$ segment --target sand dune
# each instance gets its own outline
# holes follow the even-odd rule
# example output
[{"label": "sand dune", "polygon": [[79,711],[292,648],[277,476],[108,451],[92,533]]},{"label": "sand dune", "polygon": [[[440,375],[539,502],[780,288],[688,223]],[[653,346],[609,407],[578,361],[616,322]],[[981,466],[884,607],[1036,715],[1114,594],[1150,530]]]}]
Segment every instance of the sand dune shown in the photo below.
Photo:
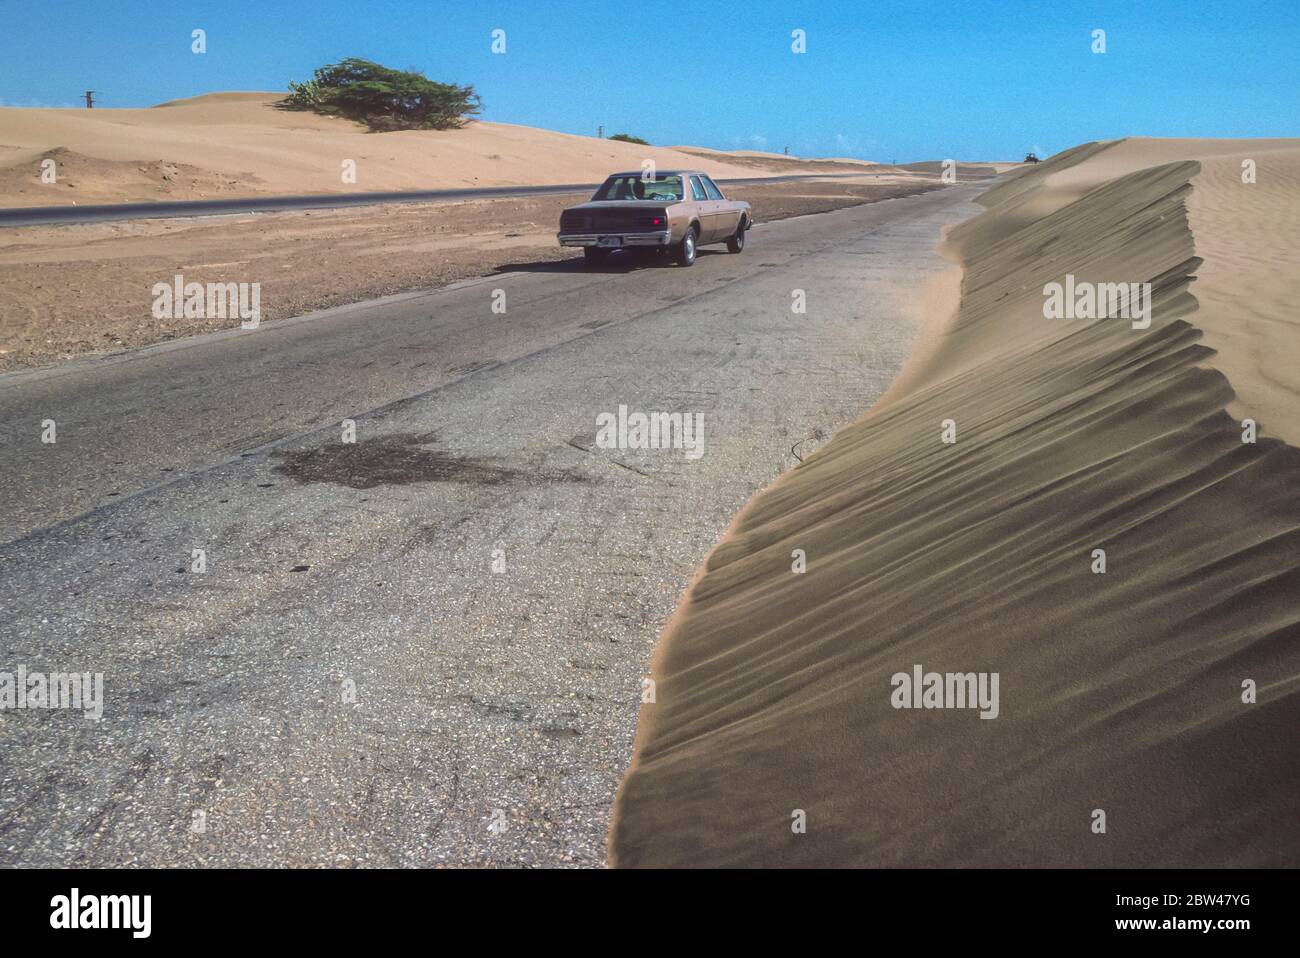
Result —
[{"label": "sand dune", "polygon": [[[930,350],[879,405],[749,504],[712,555],[660,642],[654,667],[658,702],[642,707],[634,763],[620,790],[611,837],[612,861],[621,866],[683,865],[1080,866],[1244,866],[1300,863],[1300,769],[1295,738],[1300,702],[1300,452],[1279,439],[1295,429],[1297,141],[1129,141],[1084,145],[1015,175],[983,196],[987,212],[952,231],[947,246],[964,267],[960,306]],[[1043,287],[1069,274],[1084,282],[1151,282],[1154,313],[1149,329],[1123,319],[1045,320]],[[892,679],[919,664],[927,671],[998,673],[1001,705],[993,721],[969,709],[895,709]],[[1239,417],[1256,412],[1265,430],[1256,444],[1243,443]],[[1241,183],[1240,157],[1258,160],[1258,183]],[[792,573],[792,550],[806,550],[807,572]],[[941,442],[942,422],[955,420],[957,442]],[[1256,684],[1258,702],[1242,702],[1244,681]],[[806,814],[806,834],[792,832],[796,809]],[[1106,572],[1094,573],[1095,549],[1105,550]],[[1095,810],[1105,811],[1106,832],[1094,833]]]},{"label": "sand dune", "polygon": [[[1205,344],[1219,351],[1214,363],[1233,384],[1239,400],[1229,407],[1236,417],[1255,416],[1266,431],[1300,446],[1300,176],[1300,150],[1292,145],[1261,146],[1203,158],[1188,205],[1198,251],[1205,261],[1198,273],[1196,294],[1201,305],[1196,322],[1205,333]],[[1253,159],[1257,165],[1257,183],[1248,186],[1241,183],[1242,160]]]},{"label": "sand dune", "polygon": [[[646,158],[664,168],[689,166],[719,177],[753,177],[788,172],[784,164],[764,164],[749,157],[731,163],[725,153],[684,152],[506,124],[476,121],[461,130],[371,133],[351,121],[277,109],[273,105],[283,93],[216,93],[144,109],[100,109],[92,110],[0,108],[0,206],[52,205],[62,202],[107,202],[259,195],[431,189],[476,186],[597,182],[616,169],[639,169]],[[59,181],[51,186],[40,182],[40,160],[48,156],[59,162]],[[357,163],[356,183],[343,183],[342,163],[349,158]],[[173,175],[164,179],[157,165],[173,168]]]},{"label": "sand dune", "polygon": [[810,159],[759,151],[722,151],[696,147],[679,146],[674,149],[694,157],[700,157],[764,172],[799,174],[833,173],[896,174],[900,168],[854,159],[828,158]]}]

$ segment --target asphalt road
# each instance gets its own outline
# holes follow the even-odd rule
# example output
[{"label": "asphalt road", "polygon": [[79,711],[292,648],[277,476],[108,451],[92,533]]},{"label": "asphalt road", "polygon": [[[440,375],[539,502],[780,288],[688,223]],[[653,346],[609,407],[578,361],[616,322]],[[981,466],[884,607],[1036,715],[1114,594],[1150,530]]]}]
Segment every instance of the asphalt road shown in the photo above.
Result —
[{"label": "asphalt road", "polygon": [[[370,192],[142,202],[31,207],[0,208],[0,227],[6,227],[221,215],[298,210],[346,208],[391,203],[422,203],[458,200],[517,198],[541,195],[592,194],[600,183],[527,186],[476,187],[413,191]],[[721,185],[741,185],[848,177],[853,178],[876,174],[831,174],[823,173],[723,179],[716,180]]]},{"label": "asphalt road", "polygon": [[[886,388],[915,339],[911,297],[945,262],[932,250],[941,227],[973,214],[976,185],[958,187],[759,227],[742,256],[706,249],[695,266],[584,271],[572,261],[525,264],[440,291],[405,295],[276,323],[1,378],[0,671],[103,673],[103,719],[68,710],[0,710],[0,865],[601,865],[609,809],[628,756],[652,644],[692,573],[747,497],[794,463],[792,444],[853,420]],[[596,416],[619,409],[703,415],[704,453],[596,448]],[[356,444],[340,444],[342,418],[356,420]],[[41,420],[57,421],[57,443],[40,443]],[[793,290],[806,292],[807,314],[791,312]],[[495,289],[506,290],[506,314],[491,312]],[[204,550],[207,571],[193,571],[193,549]]]}]

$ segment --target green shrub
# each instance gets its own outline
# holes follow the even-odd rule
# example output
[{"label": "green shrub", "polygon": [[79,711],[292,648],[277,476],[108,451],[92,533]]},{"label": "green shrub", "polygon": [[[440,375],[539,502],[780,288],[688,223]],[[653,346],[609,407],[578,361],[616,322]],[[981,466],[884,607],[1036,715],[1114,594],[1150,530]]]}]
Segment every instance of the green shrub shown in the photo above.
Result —
[{"label": "green shrub", "polygon": [[364,123],[373,131],[421,129],[449,129],[462,127],[470,116],[480,111],[480,101],[473,87],[431,81],[420,72],[394,70],[364,59],[349,58],[317,69],[312,79],[304,83],[289,82],[290,95],[279,104],[287,109],[311,111],[325,115],[339,116]]},{"label": "green shrub", "polygon": [[632,136],[626,133],[610,135],[609,139],[636,144],[650,146],[649,142],[644,139]]}]

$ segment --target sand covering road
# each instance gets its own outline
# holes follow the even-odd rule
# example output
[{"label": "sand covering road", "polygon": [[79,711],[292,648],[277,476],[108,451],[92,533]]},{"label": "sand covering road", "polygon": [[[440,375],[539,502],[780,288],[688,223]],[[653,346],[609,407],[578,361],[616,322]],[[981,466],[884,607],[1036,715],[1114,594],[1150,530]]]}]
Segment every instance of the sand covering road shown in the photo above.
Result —
[{"label": "sand covering road", "polygon": [[[988,211],[951,232],[947,246],[965,267],[959,311],[946,322],[937,345],[879,405],[749,504],[706,564],[661,641],[654,669],[657,702],[642,706],[634,764],[621,788],[610,838],[617,865],[1255,866],[1300,862],[1300,772],[1294,732],[1300,719],[1300,452],[1275,436],[1295,440],[1299,145],[1296,141],[1128,141],[1080,146],[996,186],[981,199]],[[1155,321],[1144,331],[1123,320],[1044,320],[1044,286],[1069,274],[1082,281],[1151,282]],[[1000,716],[983,721],[975,710],[892,708],[891,676],[919,665],[935,671],[999,673]],[[1242,443],[1241,416],[1256,415],[1263,430],[1257,444]],[[1242,183],[1241,158],[1257,161],[1258,183]],[[942,420],[955,420],[957,443],[941,443]],[[792,550],[806,551],[807,572],[792,573]],[[1093,549],[1106,550],[1106,573],[1093,573]],[[1256,683],[1258,702],[1243,703],[1243,681]],[[791,829],[797,809],[806,815],[806,834]],[[1094,832],[1095,810],[1105,811],[1105,834]]]}]

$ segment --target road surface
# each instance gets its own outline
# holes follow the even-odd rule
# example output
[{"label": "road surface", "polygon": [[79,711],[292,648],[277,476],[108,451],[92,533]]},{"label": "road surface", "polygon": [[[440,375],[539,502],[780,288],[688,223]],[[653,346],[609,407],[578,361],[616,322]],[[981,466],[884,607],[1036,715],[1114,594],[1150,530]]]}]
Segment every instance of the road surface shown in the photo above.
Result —
[{"label": "road surface", "polygon": [[[0,208],[0,227],[6,227],[185,217],[342,208],[393,203],[420,203],[528,197],[541,195],[592,194],[600,184],[562,184],[558,185],[478,187],[410,191],[371,192],[142,202],[31,207]],[[824,174],[793,174],[764,177],[717,179],[718,184],[729,186],[879,175],[858,173]]]},{"label": "road surface", "polygon": [[[585,271],[573,261],[526,263],[440,291],[402,295],[287,321],[1,377],[0,670],[103,674],[102,719],[73,710],[0,710],[0,865],[601,865],[613,791],[628,760],[652,644],[694,570],[745,500],[794,462],[791,445],[850,422],[873,402],[899,370],[915,338],[915,293],[947,263],[932,250],[942,227],[972,215],[977,184],[760,226],[741,256],[705,249],[695,266]],[[703,452],[598,448],[597,416],[620,409],[703,416]],[[57,421],[56,443],[40,442],[44,419]],[[343,418],[355,421],[356,443],[341,443]],[[493,313],[494,290],[505,290],[506,313]],[[801,289],[807,313],[791,311]]]}]

